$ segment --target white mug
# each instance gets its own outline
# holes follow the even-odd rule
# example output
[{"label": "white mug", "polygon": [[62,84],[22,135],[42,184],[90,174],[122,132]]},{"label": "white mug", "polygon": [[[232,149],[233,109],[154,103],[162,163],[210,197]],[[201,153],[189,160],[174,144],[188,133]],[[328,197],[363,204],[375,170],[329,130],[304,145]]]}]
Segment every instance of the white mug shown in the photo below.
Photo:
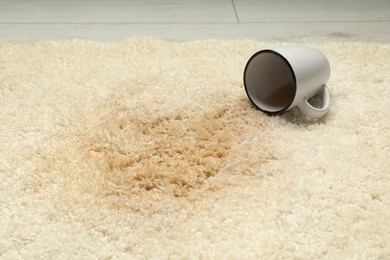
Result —
[{"label": "white mug", "polygon": [[[330,76],[330,65],[328,60],[324,54],[315,49],[305,47],[289,46],[262,50],[254,54],[247,63],[244,72],[244,82],[245,90],[250,100],[256,107],[270,115],[279,114],[297,106],[308,119],[317,119],[322,117],[327,113],[330,103],[330,96],[328,88],[326,84]],[[322,107],[318,108],[311,105],[308,100],[317,94],[321,94],[322,100]]]}]

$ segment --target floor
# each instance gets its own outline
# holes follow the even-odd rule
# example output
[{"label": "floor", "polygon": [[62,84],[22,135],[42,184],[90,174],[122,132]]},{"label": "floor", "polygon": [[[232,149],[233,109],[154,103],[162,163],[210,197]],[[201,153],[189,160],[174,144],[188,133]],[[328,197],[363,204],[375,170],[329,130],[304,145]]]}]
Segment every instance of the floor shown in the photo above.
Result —
[{"label": "floor", "polygon": [[78,38],[107,41],[123,39],[137,35],[151,35],[168,40],[181,41],[216,38],[229,39],[240,39],[245,38],[259,40],[303,41],[340,40],[390,42],[390,0],[318,0],[314,1],[308,0],[184,0],[66,0],[0,0],[0,40],[39,41]]}]

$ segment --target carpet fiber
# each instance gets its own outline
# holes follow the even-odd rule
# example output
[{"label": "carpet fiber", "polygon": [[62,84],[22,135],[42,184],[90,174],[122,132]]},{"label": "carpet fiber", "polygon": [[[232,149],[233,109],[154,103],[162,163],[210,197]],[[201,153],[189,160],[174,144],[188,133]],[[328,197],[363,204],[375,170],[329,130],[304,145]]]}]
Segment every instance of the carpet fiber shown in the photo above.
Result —
[{"label": "carpet fiber", "polygon": [[371,43],[309,43],[328,55],[332,69],[329,85],[332,97],[331,109],[326,117],[316,122],[304,122],[296,109],[281,116],[269,117],[254,108],[247,99],[242,82],[243,69],[250,56],[258,50],[283,44],[248,41],[224,41],[216,40],[176,43],[141,37],[114,43],[78,41],[34,43],[0,42],[0,257],[4,259],[27,258],[124,258],[129,257],[152,258],[181,258],[185,257],[220,258],[386,258],[390,257],[390,45]]}]

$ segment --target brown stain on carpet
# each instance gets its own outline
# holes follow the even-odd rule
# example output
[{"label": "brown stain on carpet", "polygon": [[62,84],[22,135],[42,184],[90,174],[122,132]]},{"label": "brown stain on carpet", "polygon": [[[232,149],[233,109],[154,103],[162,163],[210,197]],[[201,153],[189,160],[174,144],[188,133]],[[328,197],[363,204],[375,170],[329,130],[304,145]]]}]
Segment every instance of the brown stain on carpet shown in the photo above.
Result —
[{"label": "brown stain on carpet", "polygon": [[[155,114],[147,109],[130,109],[125,106],[126,98],[116,95],[100,101],[88,108],[82,107],[77,119],[60,131],[58,135],[47,141],[48,146],[55,149],[49,153],[45,147],[35,156],[40,159],[40,164],[33,187],[35,191],[48,197],[61,212],[72,212],[84,222],[98,221],[101,207],[112,212],[132,213],[145,216],[150,216],[160,211],[162,206],[165,211],[177,203],[189,206],[188,202],[209,196],[213,193],[228,186],[230,174],[246,174],[237,169],[233,171],[229,163],[235,160],[235,164],[246,164],[239,146],[253,134],[253,129],[260,131],[266,124],[266,116],[261,114],[250,105],[246,97],[240,96],[233,96],[221,103],[214,104],[210,102],[199,109],[188,109],[178,108],[172,111]],[[243,168],[247,171],[252,163],[260,164],[267,161],[255,161]],[[237,161],[236,155],[241,155],[241,161]]]},{"label": "brown stain on carpet", "polygon": [[[89,141],[87,159],[97,162],[100,172],[104,177],[106,195],[123,196],[129,196],[137,194],[152,192],[159,192],[169,196],[182,197],[188,195],[188,193],[201,187],[207,179],[218,174],[226,163],[233,147],[242,141],[246,126],[243,122],[249,110],[231,106],[219,106],[210,110],[203,111],[186,114],[177,114],[158,116],[152,116],[143,114],[134,116],[129,111],[120,113],[115,108],[103,121],[94,137]],[[131,145],[125,137],[136,136]]]}]

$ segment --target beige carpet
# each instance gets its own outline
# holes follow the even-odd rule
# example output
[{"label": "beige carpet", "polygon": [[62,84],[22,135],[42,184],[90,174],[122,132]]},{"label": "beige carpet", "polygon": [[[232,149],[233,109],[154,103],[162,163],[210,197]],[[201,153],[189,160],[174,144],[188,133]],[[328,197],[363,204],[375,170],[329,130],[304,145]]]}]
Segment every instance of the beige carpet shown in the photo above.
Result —
[{"label": "beige carpet", "polygon": [[216,40],[182,43],[171,43],[149,38],[133,38],[122,42],[104,43],[80,41],[35,43],[0,42],[0,259],[57,258],[61,259],[118,258],[215,258],[219,259],[324,258],[390,258],[390,45],[369,43],[337,43],[307,44],[323,51],[330,59],[332,72],[329,84],[333,104],[327,117],[317,122],[303,122],[296,110],[279,117],[269,117],[253,108],[247,99],[242,82],[242,73],[246,62],[253,53],[265,47],[275,47],[281,44],[246,41],[224,41]]}]

